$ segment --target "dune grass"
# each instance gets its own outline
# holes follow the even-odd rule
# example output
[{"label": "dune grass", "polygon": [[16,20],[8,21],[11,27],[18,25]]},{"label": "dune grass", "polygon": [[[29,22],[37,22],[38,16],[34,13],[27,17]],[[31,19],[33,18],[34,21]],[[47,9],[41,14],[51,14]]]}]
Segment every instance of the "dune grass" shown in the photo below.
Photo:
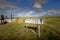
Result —
[{"label": "dune grass", "polygon": [[[0,25],[0,40],[60,40],[60,24],[59,26],[60,22],[60,18],[49,18],[45,19],[47,18],[44,19],[46,24],[41,25],[41,29],[40,27],[41,31],[40,29],[41,34],[40,38],[36,36],[33,32],[31,32],[29,28],[28,32],[26,32],[24,20],[26,18],[21,18],[19,19],[18,20],[18,21],[13,23],[3,24],[5,25]],[[34,27],[37,28],[38,26],[33,24],[29,24],[28,23],[29,27],[33,27],[32,30]],[[33,29],[36,30],[37,30],[37,29]]]},{"label": "dune grass", "polygon": [[[24,25],[21,24],[18,24],[18,23],[9,23],[10,24],[0,25],[0,40],[36,40],[36,35],[34,35],[34,33],[31,32],[31,31],[28,31],[27,33],[25,28]],[[33,38],[33,37],[35,37]],[[33,35],[33,36],[32,36]]]}]

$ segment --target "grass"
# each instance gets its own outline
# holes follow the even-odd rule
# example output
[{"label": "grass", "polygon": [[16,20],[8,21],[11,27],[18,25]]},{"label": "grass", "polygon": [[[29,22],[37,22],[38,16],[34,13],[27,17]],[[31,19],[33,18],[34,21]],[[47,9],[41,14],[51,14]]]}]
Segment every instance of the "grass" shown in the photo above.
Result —
[{"label": "grass", "polygon": [[[8,24],[0,25],[0,40],[60,40],[60,25],[59,25],[60,24],[60,18],[57,17],[56,18],[51,17],[51,18],[47,18],[47,19],[46,18],[44,20],[46,24],[41,25],[41,29],[40,32],[41,32],[41,35],[39,39],[33,32],[30,31],[30,29],[28,31],[27,33],[25,28],[25,23],[24,23],[25,18],[21,18],[16,20],[16,22],[13,23],[8,23]],[[28,24],[30,28],[34,29],[34,30],[37,30],[38,25],[34,25],[34,24]],[[35,28],[35,29],[34,28]]]},{"label": "grass", "polygon": [[[26,29],[23,27],[25,26],[17,23],[10,23],[5,25],[0,25],[0,40],[31,40],[31,39],[35,40],[36,38],[36,36],[30,31],[29,30],[26,34]],[[32,35],[33,35],[33,36],[32,37]],[[34,37],[34,38],[33,39],[33,37]]]}]

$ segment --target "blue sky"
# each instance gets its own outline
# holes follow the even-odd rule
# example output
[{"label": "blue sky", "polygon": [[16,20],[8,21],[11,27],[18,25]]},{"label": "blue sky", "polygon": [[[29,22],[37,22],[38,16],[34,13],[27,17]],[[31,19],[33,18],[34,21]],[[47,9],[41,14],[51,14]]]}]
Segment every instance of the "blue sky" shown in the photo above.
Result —
[{"label": "blue sky", "polygon": [[[49,13],[51,14],[47,13],[51,10],[59,11],[60,9],[60,0],[47,0],[46,3],[42,3],[41,5],[43,12],[34,11],[35,8],[32,6],[36,3],[34,1],[36,0],[0,0],[1,4],[0,2],[0,15],[3,14],[9,16],[12,10],[12,13],[15,13],[13,14],[16,18],[16,16],[47,16],[51,15],[50,16],[53,14]],[[60,16],[60,11],[59,13],[55,12],[57,13],[55,14],[52,15],[56,16],[56,14],[59,16]],[[45,1],[44,0],[44,2],[45,2]]]},{"label": "blue sky", "polygon": [[[33,9],[34,0],[6,0],[6,2],[8,2],[21,8],[26,8]],[[46,3],[41,6],[45,9],[44,10],[56,9],[60,9],[60,0],[47,0],[47,3]]]},{"label": "blue sky", "polygon": [[43,5],[44,10],[52,10],[50,9],[60,10],[60,0],[48,0],[47,4],[45,5]]}]

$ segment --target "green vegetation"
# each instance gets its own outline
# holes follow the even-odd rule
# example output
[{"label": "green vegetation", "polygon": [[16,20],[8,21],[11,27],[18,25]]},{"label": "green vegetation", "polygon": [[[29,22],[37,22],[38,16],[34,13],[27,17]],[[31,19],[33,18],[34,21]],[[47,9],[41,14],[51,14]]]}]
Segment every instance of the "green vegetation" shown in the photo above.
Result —
[{"label": "green vegetation", "polygon": [[56,18],[57,17],[53,18],[49,18],[45,19],[45,22],[48,24],[50,24],[54,26],[60,26],[60,17]]},{"label": "green vegetation", "polygon": [[[21,24],[15,23],[8,23],[10,24],[0,25],[0,40],[33,40],[31,39],[35,40],[36,39],[36,35],[33,34],[35,33],[33,33],[30,31],[29,30],[26,34],[26,30],[24,26],[26,26]],[[33,36],[32,37],[32,35],[33,35]],[[34,37],[34,38],[33,39],[33,37]]]},{"label": "green vegetation", "polygon": [[[41,32],[40,30],[41,34],[40,38],[39,38],[32,32],[31,31],[29,28],[28,32],[26,32],[24,20],[26,19],[24,18],[20,18],[16,20],[19,20],[13,23],[10,23],[2,25],[0,25],[0,40],[60,40],[60,18],[58,17],[53,17],[55,18],[51,17],[52,18],[48,17],[50,18],[46,17],[48,18],[44,18],[44,22],[45,21],[43,25],[41,25]],[[34,29],[36,32],[37,28],[37,25],[31,24],[27,24],[30,26],[28,27],[33,27],[32,30],[35,26],[36,29]]]}]

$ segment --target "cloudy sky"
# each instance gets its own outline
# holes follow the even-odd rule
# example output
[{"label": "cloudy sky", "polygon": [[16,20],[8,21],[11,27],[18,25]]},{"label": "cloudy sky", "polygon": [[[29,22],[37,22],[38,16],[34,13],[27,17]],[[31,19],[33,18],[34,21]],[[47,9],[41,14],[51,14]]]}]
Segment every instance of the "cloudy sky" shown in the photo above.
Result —
[{"label": "cloudy sky", "polygon": [[12,12],[13,17],[20,17],[33,16],[60,16],[60,0],[0,0],[0,16],[2,14],[6,16],[10,16]]}]

